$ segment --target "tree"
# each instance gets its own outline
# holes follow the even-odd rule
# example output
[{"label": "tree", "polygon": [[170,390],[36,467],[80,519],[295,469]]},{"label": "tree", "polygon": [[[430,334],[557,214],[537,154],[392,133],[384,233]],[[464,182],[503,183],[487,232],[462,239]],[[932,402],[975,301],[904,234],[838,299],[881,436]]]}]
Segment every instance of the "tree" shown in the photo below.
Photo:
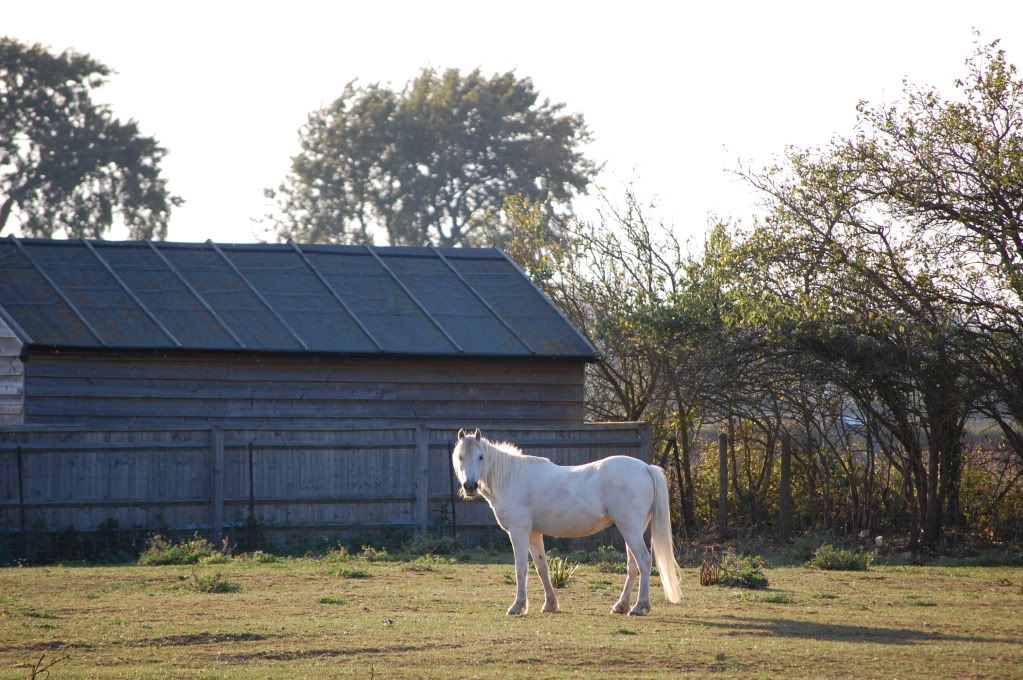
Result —
[{"label": "tree", "polygon": [[56,56],[40,45],[31,46],[0,36],[0,232],[13,220],[27,236],[48,237],[62,230],[69,236],[100,238],[118,219],[126,225],[132,238],[165,238],[170,210],[182,201],[168,192],[159,167],[165,151],[152,138],[140,134],[136,123],[117,121],[107,107],[92,101],[92,92],[104,84],[111,69],[87,55],[68,50]]},{"label": "tree", "polygon": [[477,69],[463,76],[456,68],[440,73],[426,68],[399,93],[378,84],[362,87],[350,82],[336,101],[311,115],[300,133],[302,147],[282,185],[266,192],[276,203],[276,213],[269,217],[278,238],[310,242],[368,243],[380,234],[391,245],[502,243],[508,236],[508,228],[497,217],[507,198],[516,195],[563,212],[575,194],[584,190],[598,168],[579,151],[591,137],[581,115],[563,113],[564,105],[540,100],[531,80],[516,78],[512,72],[486,77]]},{"label": "tree", "polygon": [[1010,384],[1023,374],[1018,351],[998,352],[1020,337],[1020,229],[1023,212],[1023,177],[1018,170],[1023,159],[1023,86],[994,44],[980,47],[968,63],[968,78],[956,82],[961,96],[949,101],[933,90],[906,85],[903,103],[879,110],[862,103],[856,133],[819,150],[790,150],[785,167],[746,175],[750,182],[770,196],[775,205],[764,231],[771,232],[789,268],[789,308],[805,312],[797,335],[802,349],[844,368],[844,385],[879,422],[885,422],[908,456],[903,467],[915,487],[925,545],[939,542],[946,518],[954,527],[960,525],[959,488],[964,457],[962,440],[969,413],[982,406],[982,391],[991,393],[989,405],[1007,416],[999,421],[1009,436],[1019,429]]}]

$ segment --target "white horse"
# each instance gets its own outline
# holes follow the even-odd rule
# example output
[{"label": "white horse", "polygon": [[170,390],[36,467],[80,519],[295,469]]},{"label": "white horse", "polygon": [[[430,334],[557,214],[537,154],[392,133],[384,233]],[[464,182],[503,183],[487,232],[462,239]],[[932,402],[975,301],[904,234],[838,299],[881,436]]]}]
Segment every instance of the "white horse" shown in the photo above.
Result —
[{"label": "white horse", "polygon": [[499,525],[510,535],[516,567],[516,599],[506,612],[510,615],[527,613],[526,579],[528,564],[527,552],[531,555],[545,592],[544,612],[558,611],[558,600],[551,584],[543,543],[543,535],[562,537],[586,537],[615,523],[625,540],[628,556],[628,572],[623,591],[610,612],[617,614],[626,613],[636,578],[640,580],[638,600],[628,614],[644,615],[650,612],[649,589],[651,554],[644,541],[644,533],[652,518],[651,546],[668,602],[677,603],[681,598],[677,561],[673,551],[667,483],[662,469],[628,456],[614,456],[581,466],[559,466],[544,458],[524,455],[512,444],[490,442],[477,430],[470,434],[461,429],[451,457],[463,497],[472,498],[480,494],[489,502]]}]

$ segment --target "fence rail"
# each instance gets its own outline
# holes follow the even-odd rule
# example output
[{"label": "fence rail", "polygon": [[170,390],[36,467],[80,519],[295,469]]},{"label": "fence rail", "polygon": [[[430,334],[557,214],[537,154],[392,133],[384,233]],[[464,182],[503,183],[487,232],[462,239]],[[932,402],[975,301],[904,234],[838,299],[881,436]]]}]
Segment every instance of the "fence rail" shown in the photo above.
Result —
[{"label": "fence rail", "polygon": [[[204,531],[217,543],[224,532],[252,522],[276,531],[347,529],[355,527],[402,527],[424,532],[439,518],[449,526],[476,528],[496,525],[486,503],[456,503],[449,456],[456,432],[447,427],[402,424],[391,427],[336,429],[179,428],[175,429],[9,427],[0,429],[0,532],[23,534],[34,531],[95,531],[113,519],[122,528]],[[617,453],[651,460],[649,433],[646,425],[631,422],[539,427],[490,427],[486,433],[491,439],[513,441],[529,454],[545,456],[560,464],[579,464]]]}]

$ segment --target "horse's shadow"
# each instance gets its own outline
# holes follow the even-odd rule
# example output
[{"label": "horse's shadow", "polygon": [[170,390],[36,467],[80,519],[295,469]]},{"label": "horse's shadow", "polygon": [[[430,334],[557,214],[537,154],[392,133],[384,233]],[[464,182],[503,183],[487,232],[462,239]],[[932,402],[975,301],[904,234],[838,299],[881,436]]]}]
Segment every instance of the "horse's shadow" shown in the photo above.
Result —
[{"label": "horse's shadow", "polygon": [[730,635],[769,636],[803,638],[825,641],[903,645],[935,641],[958,642],[1023,644],[1017,639],[961,635],[911,629],[813,622],[789,619],[761,619],[749,617],[729,617],[724,619],[687,619],[686,622],[725,630]]}]

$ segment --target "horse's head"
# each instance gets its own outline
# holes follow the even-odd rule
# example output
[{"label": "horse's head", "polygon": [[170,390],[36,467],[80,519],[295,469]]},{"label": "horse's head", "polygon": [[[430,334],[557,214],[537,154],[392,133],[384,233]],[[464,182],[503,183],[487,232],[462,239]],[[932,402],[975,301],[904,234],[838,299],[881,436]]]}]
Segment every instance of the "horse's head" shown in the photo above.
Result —
[{"label": "horse's head", "polygon": [[483,473],[483,467],[485,450],[482,433],[477,428],[472,434],[460,429],[458,433],[458,441],[453,450],[452,457],[453,467],[457,478],[460,483],[460,493],[463,498],[474,498],[478,493],[480,480]]}]

